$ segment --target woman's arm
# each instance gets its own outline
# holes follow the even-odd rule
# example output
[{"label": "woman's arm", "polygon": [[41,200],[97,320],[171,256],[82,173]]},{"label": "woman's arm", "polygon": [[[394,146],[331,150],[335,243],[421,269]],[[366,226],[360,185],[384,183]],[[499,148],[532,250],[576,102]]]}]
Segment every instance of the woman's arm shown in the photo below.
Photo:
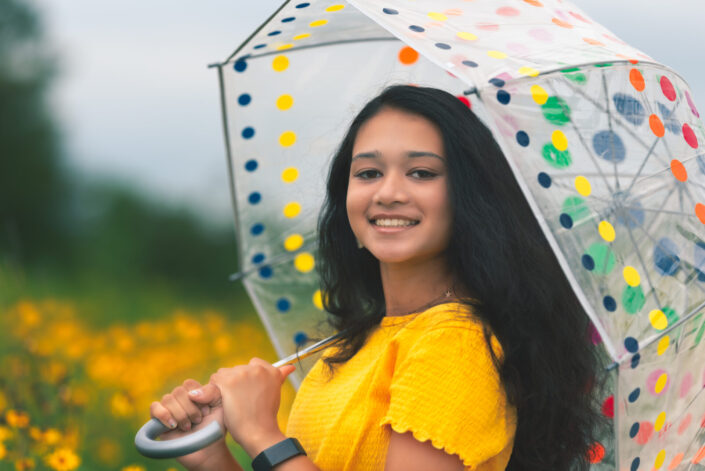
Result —
[{"label": "woman's arm", "polygon": [[399,433],[391,430],[391,436],[384,471],[422,471],[426,470],[449,471],[460,471],[464,470],[464,466],[458,455],[452,455],[445,452],[444,450],[435,448],[430,441],[421,442],[415,439],[411,432]]}]

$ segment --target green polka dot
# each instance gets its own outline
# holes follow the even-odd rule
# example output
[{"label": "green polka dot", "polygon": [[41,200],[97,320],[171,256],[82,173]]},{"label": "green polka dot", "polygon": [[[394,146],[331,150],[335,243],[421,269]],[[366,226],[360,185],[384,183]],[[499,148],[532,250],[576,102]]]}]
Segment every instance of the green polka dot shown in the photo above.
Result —
[{"label": "green polka dot", "polygon": [[610,247],[602,243],[594,243],[587,249],[586,253],[591,256],[595,264],[594,272],[600,274],[609,274],[614,268],[616,260],[615,256]]},{"label": "green polka dot", "polygon": [[570,196],[564,200],[562,207],[562,212],[569,214],[574,222],[577,222],[590,216],[590,210],[587,205],[585,201],[581,198],[576,196]]},{"label": "green polka dot", "polygon": [[662,308],[662,312],[665,314],[668,321],[669,326],[678,321],[679,317],[675,310],[668,306],[666,306]]},{"label": "green polka dot", "polygon": [[559,151],[552,143],[548,143],[543,146],[542,153],[543,158],[552,166],[560,169],[565,168],[571,165],[572,161],[571,155],[569,150]]},{"label": "green polka dot", "polygon": [[578,67],[572,67],[574,68],[570,68],[562,69],[561,72],[566,73],[575,72],[580,70],[580,68]]},{"label": "green polka dot", "polygon": [[576,83],[581,84],[585,83],[587,79],[584,73],[572,73],[570,74],[565,74],[565,77],[570,80]]},{"label": "green polka dot", "polygon": [[571,111],[566,101],[561,98],[556,96],[551,96],[541,107],[545,118],[554,125],[563,125],[570,121],[570,115]]},{"label": "green polka dot", "polygon": [[645,296],[643,290],[640,285],[634,287],[627,285],[624,290],[622,294],[622,303],[626,311],[630,314],[635,314],[640,311],[643,307],[645,303]]},{"label": "green polka dot", "polygon": [[612,66],[614,64],[610,63],[603,63],[599,64],[595,64],[595,67],[599,68],[603,68]]}]

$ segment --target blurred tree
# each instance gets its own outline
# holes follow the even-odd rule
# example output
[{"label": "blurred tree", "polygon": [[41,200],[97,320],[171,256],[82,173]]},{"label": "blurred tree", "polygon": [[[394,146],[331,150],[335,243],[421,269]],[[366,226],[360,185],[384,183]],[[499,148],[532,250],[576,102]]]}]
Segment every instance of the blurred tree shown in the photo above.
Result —
[{"label": "blurred tree", "polygon": [[66,240],[66,221],[63,209],[67,184],[60,162],[60,147],[58,131],[49,112],[47,100],[48,88],[54,75],[54,62],[42,37],[39,19],[30,2],[18,0],[1,0],[0,8],[0,258],[22,265],[42,260],[47,254],[60,255]]}]

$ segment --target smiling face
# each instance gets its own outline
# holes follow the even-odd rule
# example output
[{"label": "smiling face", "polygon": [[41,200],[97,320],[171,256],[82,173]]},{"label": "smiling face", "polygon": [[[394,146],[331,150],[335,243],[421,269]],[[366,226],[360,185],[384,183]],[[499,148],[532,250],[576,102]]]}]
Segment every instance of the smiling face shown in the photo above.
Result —
[{"label": "smiling face", "polygon": [[421,116],[394,109],[386,108],[364,123],[358,131],[353,148],[346,202],[348,219],[355,236],[381,263],[427,262],[442,257],[450,239],[452,215],[448,192],[447,173],[442,137],[435,125]]}]

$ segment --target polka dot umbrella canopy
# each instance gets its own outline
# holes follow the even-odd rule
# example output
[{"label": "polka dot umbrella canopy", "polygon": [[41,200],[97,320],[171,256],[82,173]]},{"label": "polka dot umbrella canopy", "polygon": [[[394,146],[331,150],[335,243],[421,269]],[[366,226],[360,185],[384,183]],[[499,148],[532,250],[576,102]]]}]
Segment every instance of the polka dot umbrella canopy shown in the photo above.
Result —
[{"label": "polka dot umbrella canopy", "polygon": [[[290,354],[313,339],[328,336],[316,274],[315,220],[323,199],[328,163],[351,118],[367,100],[392,83],[409,83],[439,87],[457,95],[491,127],[575,292],[594,324],[593,341],[603,347],[610,365],[608,385],[603,397],[603,413],[613,420],[613,428],[589,455],[595,469],[701,469],[705,462],[705,290],[705,131],[686,82],[675,72],[628,45],[568,1],[554,0],[384,0],[287,2],[222,64],[218,64],[241,265],[239,273],[280,355]],[[294,382],[298,383],[309,364],[305,364]]]}]

